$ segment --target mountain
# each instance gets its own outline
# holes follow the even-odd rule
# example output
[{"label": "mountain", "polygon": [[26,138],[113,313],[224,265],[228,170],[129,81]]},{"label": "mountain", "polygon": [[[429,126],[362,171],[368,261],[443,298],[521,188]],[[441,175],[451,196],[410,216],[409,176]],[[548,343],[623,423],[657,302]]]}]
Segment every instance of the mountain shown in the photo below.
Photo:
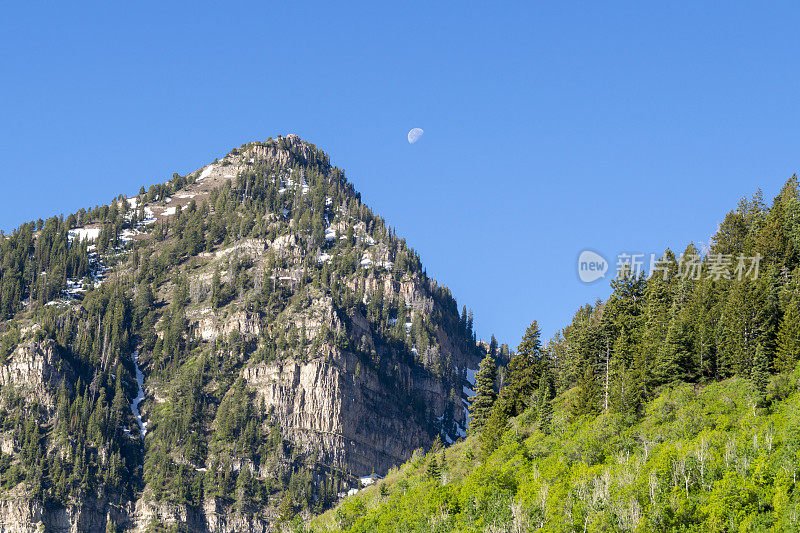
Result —
[{"label": "mountain", "polygon": [[466,435],[465,396],[485,349],[476,343],[471,312],[459,307],[448,289],[428,276],[417,253],[362,202],[359,194],[323,152],[294,135],[243,145],[206,167],[95,208],[25,224],[0,241],[0,531],[157,531],[167,528],[190,531],[270,531],[295,518],[326,510],[350,489],[361,487],[359,477],[381,474],[441,440],[450,443]]}]

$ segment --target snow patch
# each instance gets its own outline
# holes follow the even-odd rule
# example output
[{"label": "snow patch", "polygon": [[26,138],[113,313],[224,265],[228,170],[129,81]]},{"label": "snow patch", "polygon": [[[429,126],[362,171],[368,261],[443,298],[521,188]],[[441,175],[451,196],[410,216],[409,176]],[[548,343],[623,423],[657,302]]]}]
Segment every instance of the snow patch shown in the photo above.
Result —
[{"label": "snow patch", "polygon": [[477,369],[474,369],[466,368],[466,378],[469,383],[474,387],[476,383],[476,375]]},{"label": "snow patch", "polygon": [[138,232],[130,229],[124,229],[119,235],[120,240],[124,243],[123,244],[130,242],[134,239],[131,238],[139,233]]},{"label": "snow patch", "polygon": [[373,484],[382,479],[379,475],[373,473],[372,475],[360,477],[360,481],[361,485],[365,487]]},{"label": "snow patch", "polygon": [[147,422],[143,421],[139,408],[139,404],[143,401],[144,397],[143,383],[144,377],[139,365],[139,352],[135,351],[132,355],[132,358],[135,365],[135,372],[138,389],[138,394],[133,400],[130,405],[133,414],[138,424],[142,440],[144,440],[147,430]]},{"label": "snow patch", "polygon": [[465,385],[462,386],[462,391],[465,397],[462,397],[463,407],[466,422],[464,430],[459,425],[459,433],[463,432],[465,436],[466,433],[466,428],[468,428],[470,417],[468,406],[470,405],[468,400],[476,395],[476,391],[474,389],[476,382],[475,376],[477,371],[477,369],[466,368],[466,379],[469,385],[469,387]]},{"label": "snow patch", "polygon": [[69,231],[68,234],[70,240],[87,241],[94,241],[98,239],[101,232],[101,228],[76,228]]},{"label": "snow patch", "polygon": [[208,177],[214,169],[214,165],[210,165],[206,167],[205,167],[196,181],[201,181]]}]

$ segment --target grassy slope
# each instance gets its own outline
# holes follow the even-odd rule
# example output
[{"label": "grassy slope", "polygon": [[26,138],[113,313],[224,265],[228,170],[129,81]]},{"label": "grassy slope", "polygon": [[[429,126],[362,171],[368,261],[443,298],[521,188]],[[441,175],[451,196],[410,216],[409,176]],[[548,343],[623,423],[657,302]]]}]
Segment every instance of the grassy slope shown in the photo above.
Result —
[{"label": "grassy slope", "polygon": [[441,483],[426,475],[430,455],[414,458],[384,479],[385,489],[375,486],[363,490],[310,523],[311,531],[523,531],[541,529],[545,531],[641,531],[664,530],[733,531],[795,531],[800,512],[796,475],[800,465],[800,393],[797,386],[800,372],[776,377],[770,387],[771,405],[767,408],[756,407],[757,399],[749,380],[733,379],[699,388],[681,383],[665,390],[649,404],[643,417],[633,422],[613,414],[571,419],[568,407],[570,392],[557,398],[551,434],[545,435],[535,429],[535,414],[529,412],[512,421],[501,445],[482,461],[479,439],[472,437],[445,450],[447,466]]}]

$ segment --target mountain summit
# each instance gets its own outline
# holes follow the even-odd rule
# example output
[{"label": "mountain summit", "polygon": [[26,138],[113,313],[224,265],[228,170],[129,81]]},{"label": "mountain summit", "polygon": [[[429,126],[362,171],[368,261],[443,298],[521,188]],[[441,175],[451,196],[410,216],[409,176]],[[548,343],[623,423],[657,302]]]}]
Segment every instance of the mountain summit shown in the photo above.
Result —
[{"label": "mountain summit", "polygon": [[459,308],[449,290],[427,276],[417,253],[361,201],[361,197],[322,151],[294,135],[244,145],[197,171],[90,210],[25,224],[0,243],[0,408],[2,412],[0,530],[105,531],[110,528],[141,531],[170,526],[196,531],[266,531],[298,514],[322,510],[362,482],[357,478],[382,474],[440,438],[450,443],[466,433],[465,396],[484,350],[476,345],[471,313]]}]

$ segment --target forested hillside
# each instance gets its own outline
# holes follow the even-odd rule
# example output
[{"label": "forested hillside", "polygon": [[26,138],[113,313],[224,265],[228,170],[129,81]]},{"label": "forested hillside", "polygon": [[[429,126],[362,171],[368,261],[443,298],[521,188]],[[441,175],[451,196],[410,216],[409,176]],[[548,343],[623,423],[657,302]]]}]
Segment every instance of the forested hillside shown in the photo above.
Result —
[{"label": "forested hillside", "polygon": [[0,484],[0,529],[93,531],[173,528],[195,531],[269,531],[298,515],[323,510],[367,474],[385,472],[438,438],[452,441],[464,434],[466,422],[462,391],[468,368],[476,369],[482,352],[475,342],[472,312],[459,308],[449,290],[428,276],[417,253],[368,207],[326,154],[293,135],[245,145],[198,171],[88,210],[25,224],[9,235],[0,235]]},{"label": "forested hillside", "polygon": [[800,496],[797,484],[800,443],[800,368],[800,199],[797,176],[792,177],[769,206],[758,193],[727,214],[707,251],[689,244],[681,255],[667,250],[650,273],[637,272],[632,261],[613,282],[610,298],[578,309],[572,322],[543,347],[538,325],[534,320],[508,364],[498,392],[497,366],[489,353],[476,376],[477,395],[472,399],[470,437],[452,448],[417,457],[378,486],[352,498],[311,525],[316,530],[381,531],[521,531],[540,528],[547,531],[606,530],[791,531],[797,526]]}]

